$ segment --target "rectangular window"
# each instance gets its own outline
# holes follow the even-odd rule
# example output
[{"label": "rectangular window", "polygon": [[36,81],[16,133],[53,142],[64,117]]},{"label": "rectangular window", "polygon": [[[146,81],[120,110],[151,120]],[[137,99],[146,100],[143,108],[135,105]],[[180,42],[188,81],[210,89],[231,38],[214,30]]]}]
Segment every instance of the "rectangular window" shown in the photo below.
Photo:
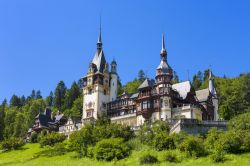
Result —
[{"label": "rectangular window", "polygon": [[150,108],[150,101],[143,101],[142,103],[142,107],[143,109],[147,109]]},{"label": "rectangular window", "polygon": [[87,117],[91,117],[92,116],[91,112],[87,112]]},{"label": "rectangular window", "polygon": [[160,103],[161,101],[161,108],[163,108],[163,100],[161,99]]}]

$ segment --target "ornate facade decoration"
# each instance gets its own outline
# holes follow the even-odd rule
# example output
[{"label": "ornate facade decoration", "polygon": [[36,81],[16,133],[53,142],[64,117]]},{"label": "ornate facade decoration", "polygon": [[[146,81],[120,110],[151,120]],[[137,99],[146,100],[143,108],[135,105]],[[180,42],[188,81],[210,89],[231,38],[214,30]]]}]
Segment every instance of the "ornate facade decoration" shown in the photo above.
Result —
[{"label": "ornate facade decoration", "polygon": [[117,97],[117,86],[118,82],[117,65],[116,61],[111,61],[111,69],[109,69],[109,65],[105,59],[102,47],[101,33],[100,31],[97,44],[97,50],[92,61],[90,62],[87,74],[83,79],[84,84],[83,89],[84,98],[83,101],[83,113],[82,122],[84,123],[88,121],[97,119],[98,113],[106,112],[113,122],[129,125],[135,127],[141,125],[145,122],[153,122],[157,120],[170,121],[182,119],[213,120],[218,120],[218,101],[211,71],[210,70],[209,87],[203,90],[195,91],[190,81],[186,81],[175,84],[172,84],[173,70],[170,66],[167,59],[168,54],[165,46],[164,33],[162,36],[162,48],[160,52],[160,63],[156,70],[155,80],[147,78],[139,87],[137,93],[133,94],[128,94],[124,93],[120,96]]}]

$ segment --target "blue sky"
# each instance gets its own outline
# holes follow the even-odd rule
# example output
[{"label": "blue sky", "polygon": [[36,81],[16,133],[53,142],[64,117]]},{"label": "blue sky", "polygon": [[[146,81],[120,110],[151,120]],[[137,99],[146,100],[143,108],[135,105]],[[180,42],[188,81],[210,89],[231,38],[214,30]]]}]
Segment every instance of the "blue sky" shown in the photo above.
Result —
[{"label": "blue sky", "polygon": [[165,33],[166,45],[168,52],[168,62],[178,74],[181,80],[188,80],[188,70],[191,76],[199,70],[207,69],[211,63],[215,75],[233,77],[250,70],[250,52],[249,48],[250,42],[250,1],[214,0],[205,1],[195,0],[160,0],[154,1],[138,0],[114,1],[108,0],[102,1],[93,0],[89,1],[77,0],[72,1],[56,0],[0,0],[0,103],[5,97],[9,100],[12,94],[29,96],[32,89],[41,90],[43,96],[47,96],[49,92],[54,90],[59,80],[64,80],[69,88],[71,83],[86,74],[88,64],[94,55],[99,28],[99,16],[102,15],[102,31],[103,47],[106,59],[110,62],[114,57],[118,64],[118,71],[123,84],[135,78],[140,68],[146,71],[149,77],[155,77],[155,69],[160,62],[161,32]]}]

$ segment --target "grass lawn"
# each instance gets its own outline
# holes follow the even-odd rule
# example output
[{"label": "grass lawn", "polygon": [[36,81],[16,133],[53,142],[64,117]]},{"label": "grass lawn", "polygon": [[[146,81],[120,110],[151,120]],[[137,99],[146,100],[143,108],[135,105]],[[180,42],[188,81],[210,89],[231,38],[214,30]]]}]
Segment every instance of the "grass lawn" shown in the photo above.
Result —
[{"label": "grass lawn", "polygon": [[[2,153],[0,151],[0,166],[18,165],[37,166],[41,165],[50,166],[89,166],[97,165],[98,166],[121,165],[121,166],[128,165],[139,166],[139,157],[145,152],[141,151],[133,151],[129,158],[123,160],[110,162],[101,162],[87,158],[78,159],[74,158],[75,154],[74,152],[68,153],[64,155],[60,156],[50,157],[35,157],[37,152],[43,150],[39,146],[39,144],[27,144],[20,150],[13,151]],[[181,165],[188,166],[205,166],[209,165],[209,166],[213,165],[238,166],[250,166],[250,153],[238,155],[226,155],[227,160],[224,163],[214,164],[209,157],[205,157],[197,159],[189,158],[185,158],[179,163],[171,163],[163,161],[163,157],[165,152],[160,152],[152,151],[152,153],[158,156],[159,161],[156,165],[160,165],[164,166],[169,165],[177,166]]]}]

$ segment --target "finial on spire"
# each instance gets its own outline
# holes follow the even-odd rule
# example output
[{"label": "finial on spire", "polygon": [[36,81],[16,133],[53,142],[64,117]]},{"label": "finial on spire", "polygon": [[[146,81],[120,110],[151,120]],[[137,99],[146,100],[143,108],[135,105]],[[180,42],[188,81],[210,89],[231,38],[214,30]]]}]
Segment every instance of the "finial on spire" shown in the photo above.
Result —
[{"label": "finial on spire", "polygon": [[213,76],[212,73],[211,65],[209,65],[209,80],[211,80]]},{"label": "finial on spire", "polygon": [[98,39],[97,44],[97,48],[100,49],[102,48],[102,44],[101,33],[101,14],[100,16],[100,26]]},{"label": "finial on spire", "polygon": [[167,55],[167,50],[166,52],[165,46],[164,33],[162,33],[162,43],[161,56],[164,57]]}]

